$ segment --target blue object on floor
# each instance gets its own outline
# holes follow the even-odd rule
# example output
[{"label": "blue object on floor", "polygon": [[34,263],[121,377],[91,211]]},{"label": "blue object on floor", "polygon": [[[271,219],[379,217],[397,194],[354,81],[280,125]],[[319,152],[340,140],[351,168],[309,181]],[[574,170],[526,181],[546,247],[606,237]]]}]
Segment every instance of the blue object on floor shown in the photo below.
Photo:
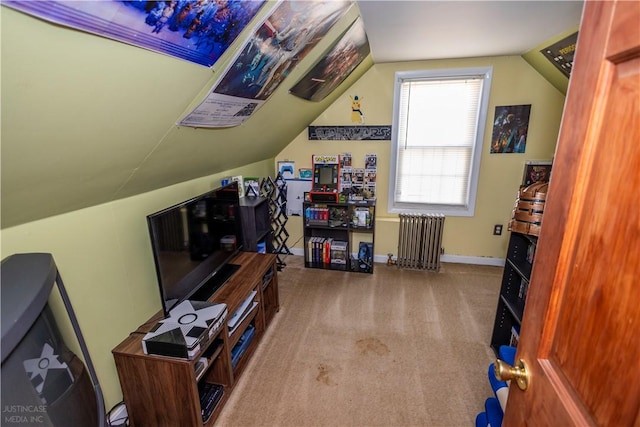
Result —
[{"label": "blue object on floor", "polygon": [[492,398],[488,398],[485,402],[485,411],[487,415],[488,423],[491,427],[501,427],[503,419],[503,413],[499,402],[496,398]]},{"label": "blue object on floor", "polygon": [[488,375],[489,382],[493,391],[494,391],[494,395],[496,393],[498,389],[503,388],[507,388],[508,386],[506,382],[498,380],[495,375],[495,372],[494,363],[489,364]]},{"label": "blue object on floor", "polygon": [[495,396],[498,400],[502,409],[503,413],[506,407],[508,395],[508,386],[507,382],[498,380],[495,375],[495,364],[491,363],[489,366],[488,372],[487,372],[490,385],[493,391]]},{"label": "blue object on floor", "polygon": [[475,423],[476,427],[488,427],[488,420],[486,412],[482,412],[477,415]]},{"label": "blue object on floor", "polygon": [[504,345],[499,347],[499,358],[508,364],[513,366],[515,361],[516,347],[508,346]]}]

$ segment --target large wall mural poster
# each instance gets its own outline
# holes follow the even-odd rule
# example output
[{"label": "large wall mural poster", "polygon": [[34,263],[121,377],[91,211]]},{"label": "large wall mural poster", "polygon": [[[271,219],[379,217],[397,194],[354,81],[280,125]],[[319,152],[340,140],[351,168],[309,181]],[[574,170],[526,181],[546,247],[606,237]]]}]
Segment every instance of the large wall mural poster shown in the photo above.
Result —
[{"label": "large wall mural poster", "polygon": [[261,0],[211,0],[151,1],[133,0],[129,1],[107,0],[98,1],[2,1],[3,5],[51,22],[99,35],[156,52],[168,55],[209,67],[214,64],[255,16],[265,1]]},{"label": "large wall mural poster", "polygon": [[289,74],[294,67],[311,51],[330,29],[347,11],[351,5],[351,1],[311,1],[285,0],[278,3],[257,28],[201,103],[180,121],[179,125],[195,127],[228,127],[240,125],[258,110]]},{"label": "large wall mural poster", "polygon": [[316,65],[297,83],[290,89],[290,93],[302,98],[313,101],[321,101],[349,76],[354,69],[370,54],[370,48],[362,19],[358,18],[344,35]]}]

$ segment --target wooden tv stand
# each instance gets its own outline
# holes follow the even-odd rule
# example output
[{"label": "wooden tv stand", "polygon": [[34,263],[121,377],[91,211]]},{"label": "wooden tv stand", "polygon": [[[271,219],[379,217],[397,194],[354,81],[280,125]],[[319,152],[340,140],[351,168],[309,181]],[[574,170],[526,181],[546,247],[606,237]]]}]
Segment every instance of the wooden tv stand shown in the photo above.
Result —
[{"label": "wooden tv stand", "polygon": [[[229,336],[227,322],[193,360],[144,354],[142,347],[142,338],[162,316],[162,311],[156,314],[112,350],[131,426],[212,426],[215,421],[274,316],[279,309],[279,300],[276,255],[242,252],[231,262],[241,266],[228,281],[212,295],[208,301],[227,304],[228,310],[227,321],[253,291],[257,291],[254,299],[258,304]],[[198,384],[204,382],[224,385],[224,395],[210,417],[203,422],[198,389]],[[236,364],[232,366],[232,350],[250,325],[255,328],[253,339]],[[208,365],[203,371],[196,373],[197,363],[201,357],[207,357]]]}]

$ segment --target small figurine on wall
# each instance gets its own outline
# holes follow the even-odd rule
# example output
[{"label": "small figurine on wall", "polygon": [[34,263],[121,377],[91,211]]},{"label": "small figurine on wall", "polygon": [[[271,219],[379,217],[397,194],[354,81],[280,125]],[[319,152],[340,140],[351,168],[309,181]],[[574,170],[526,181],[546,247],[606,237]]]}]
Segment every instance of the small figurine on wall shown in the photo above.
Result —
[{"label": "small figurine on wall", "polygon": [[352,109],[351,118],[351,122],[364,124],[365,120],[364,115],[361,109],[361,102],[360,104],[361,99],[356,94],[355,97],[351,97],[352,101],[351,107]]}]

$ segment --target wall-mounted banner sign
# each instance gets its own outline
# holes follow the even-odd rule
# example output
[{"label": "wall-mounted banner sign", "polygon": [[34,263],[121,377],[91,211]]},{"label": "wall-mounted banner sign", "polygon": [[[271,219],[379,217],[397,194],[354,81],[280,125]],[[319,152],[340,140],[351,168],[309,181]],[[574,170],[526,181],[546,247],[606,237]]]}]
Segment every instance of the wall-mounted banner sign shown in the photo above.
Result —
[{"label": "wall-mounted banner sign", "polygon": [[391,140],[391,125],[377,126],[367,125],[369,126],[308,126],[308,139],[312,140]]},{"label": "wall-mounted banner sign", "polygon": [[220,78],[198,106],[179,122],[180,125],[207,128],[228,127],[240,125],[252,116],[276,90],[297,64],[301,62],[351,6],[353,2],[345,0],[316,1],[284,0],[279,2],[238,51]]},{"label": "wall-mounted banner sign", "polygon": [[215,63],[258,12],[265,0],[228,0],[223,2],[195,0],[171,1],[120,1],[112,0],[90,1],[2,1],[3,5],[51,22],[102,36],[209,67]]},{"label": "wall-mounted banner sign", "polygon": [[312,101],[321,101],[348,77],[370,52],[370,48],[362,20],[358,18],[344,35],[318,63],[297,83],[290,90],[290,94]]},{"label": "wall-mounted banner sign", "polygon": [[575,33],[540,51],[547,59],[555,65],[557,69],[561,71],[569,79],[573,64],[574,56],[577,42],[578,32]]}]

